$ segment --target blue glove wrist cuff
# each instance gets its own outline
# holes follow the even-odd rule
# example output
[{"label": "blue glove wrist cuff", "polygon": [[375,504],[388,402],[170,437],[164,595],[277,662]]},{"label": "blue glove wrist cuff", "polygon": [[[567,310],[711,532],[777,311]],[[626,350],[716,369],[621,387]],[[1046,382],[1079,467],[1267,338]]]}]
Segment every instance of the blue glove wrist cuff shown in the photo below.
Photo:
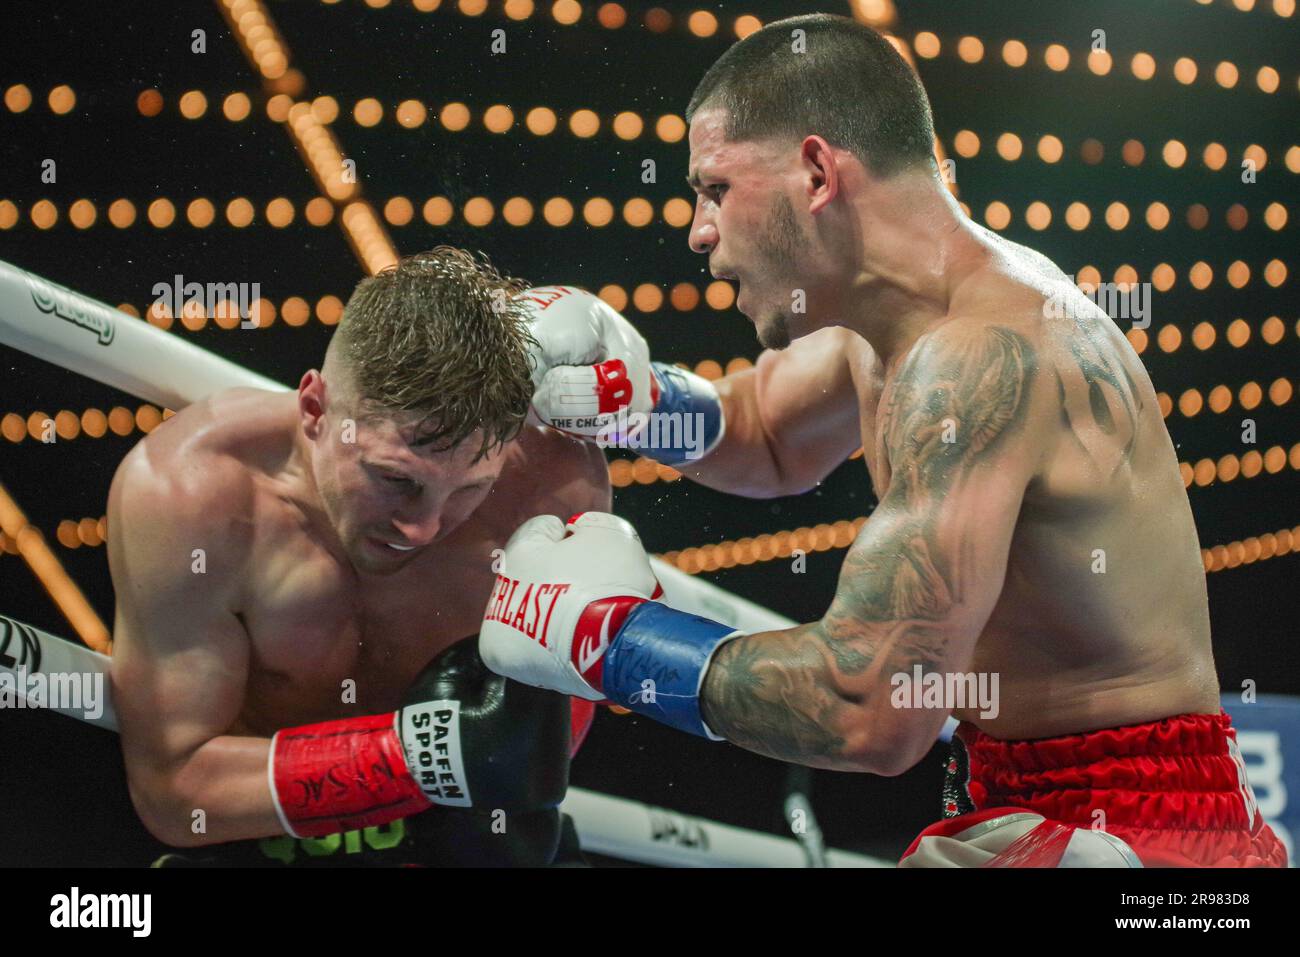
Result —
[{"label": "blue glove wrist cuff", "polygon": [[659,384],[659,396],[653,412],[658,415],[669,414],[675,416],[658,429],[660,436],[668,435],[674,440],[668,445],[661,444],[647,453],[660,462],[673,466],[697,460],[711,451],[721,439],[724,429],[724,417],[720,398],[708,381],[674,366],[659,362],[651,362],[651,369]]},{"label": "blue glove wrist cuff", "polygon": [[671,726],[713,740],[723,740],[707,728],[701,715],[700,698],[704,676],[718,647],[739,632],[734,629],[711,620],[673,609],[657,601],[647,601],[631,611],[605,655],[602,682],[605,695],[613,703]]}]

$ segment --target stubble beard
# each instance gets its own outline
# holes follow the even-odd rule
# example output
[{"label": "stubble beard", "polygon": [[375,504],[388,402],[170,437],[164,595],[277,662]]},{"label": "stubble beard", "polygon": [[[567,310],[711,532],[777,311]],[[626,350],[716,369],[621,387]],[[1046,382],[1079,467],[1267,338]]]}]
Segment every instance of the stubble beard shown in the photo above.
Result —
[{"label": "stubble beard", "polygon": [[[793,274],[803,237],[790,200],[783,194],[777,194],[768,217],[755,246],[767,268],[763,270],[769,275],[786,276]],[[755,319],[756,331],[760,344],[765,348],[781,350],[790,346],[791,339],[787,317],[779,307],[773,306],[772,314]],[[788,292],[793,295],[793,287]]]}]

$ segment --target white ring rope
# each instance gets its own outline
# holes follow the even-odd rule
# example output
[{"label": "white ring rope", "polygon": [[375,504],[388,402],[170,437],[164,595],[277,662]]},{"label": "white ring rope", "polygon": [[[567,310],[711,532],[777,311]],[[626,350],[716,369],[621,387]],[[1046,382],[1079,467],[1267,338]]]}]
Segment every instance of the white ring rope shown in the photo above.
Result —
[{"label": "white ring rope", "polygon": [[177,410],[216,391],[238,385],[281,391],[286,387],[113,308],[0,260],[0,342],[166,408]]}]

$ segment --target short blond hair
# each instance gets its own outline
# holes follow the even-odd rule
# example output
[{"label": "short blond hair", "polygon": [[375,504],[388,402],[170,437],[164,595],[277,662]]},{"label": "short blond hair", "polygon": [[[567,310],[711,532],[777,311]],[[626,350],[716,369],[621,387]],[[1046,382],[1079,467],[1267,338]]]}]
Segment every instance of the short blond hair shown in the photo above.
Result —
[{"label": "short blond hair", "polygon": [[369,414],[409,413],[418,417],[414,445],[450,449],[479,432],[483,433],[479,456],[514,439],[523,426],[532,397],[529,350],[535,344],[519,296],[529,285],[522,280],[500,275],[484,256],[446,245],[407,257],[358,283],[349,300],[329,348],[328,362],[340,360],[361,410]]}]

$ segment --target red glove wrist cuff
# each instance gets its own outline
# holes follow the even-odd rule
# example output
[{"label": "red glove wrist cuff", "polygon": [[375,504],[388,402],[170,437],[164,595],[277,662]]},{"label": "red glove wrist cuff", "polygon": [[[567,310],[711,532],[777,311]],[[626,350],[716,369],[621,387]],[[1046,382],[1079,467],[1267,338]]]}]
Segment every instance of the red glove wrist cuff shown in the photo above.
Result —
[{"label": "red glove wrist cuff", "polygon": [[314,837],[379,825],[428,809],[431,805],[409,770],[395,725],[394,713],[339,720],[281,730],[273,737],[268,771],[272,794],[285,831],[297,837]]}]

